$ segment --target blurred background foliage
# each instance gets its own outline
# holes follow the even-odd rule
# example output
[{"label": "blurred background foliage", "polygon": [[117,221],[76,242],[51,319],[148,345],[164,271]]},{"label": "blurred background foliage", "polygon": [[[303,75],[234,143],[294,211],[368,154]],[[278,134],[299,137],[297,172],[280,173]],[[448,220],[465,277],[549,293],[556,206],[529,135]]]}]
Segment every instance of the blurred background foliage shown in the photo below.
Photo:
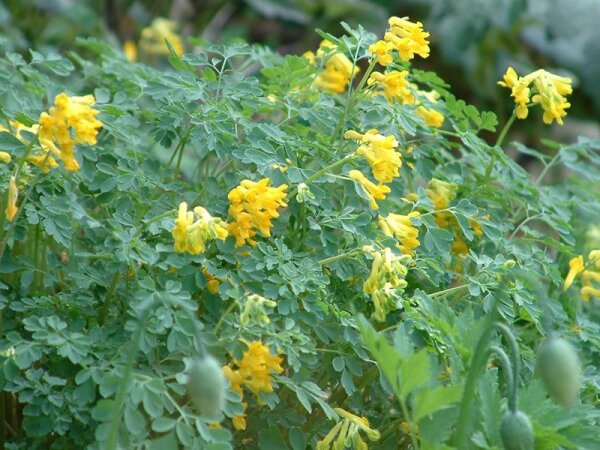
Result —
[{"label": "blurred background foliage", "polygon": [[126,40],[137,41],[143,29],[157,17],[165,17],[176,21],[184,38],[194,36],[216,43],[226,43],[237,39],[269,46],[284,54],[300,54],[317,46],[320,38],[314,30],[318,28],[336,35],[342,34],[341,20],[353,25],[360,24],[379,35],[384,30],[389,15],[406,16],[422,21],[431,33],[433,52],[423,68],[435,71],[451,84],[458,95],[479,108],[494,110],[503,124],[512,111],[513,103],[505,91],[495,85],[510,64],[521,75],[542,67],[572,78],[575,89],[566,127],[545,127],[540,119],[517,123],[512,136],[527,144],[548,136],[567,142],[582,134],[591,137],[600,137],[600,82],[600,15],[600,0],[361,0],[12,0],[0,0],[0,47],[7,51],[26,53],[29,47],[43,53],[66,52],[76,46],[76,37],[99,37],[120,48]]}]

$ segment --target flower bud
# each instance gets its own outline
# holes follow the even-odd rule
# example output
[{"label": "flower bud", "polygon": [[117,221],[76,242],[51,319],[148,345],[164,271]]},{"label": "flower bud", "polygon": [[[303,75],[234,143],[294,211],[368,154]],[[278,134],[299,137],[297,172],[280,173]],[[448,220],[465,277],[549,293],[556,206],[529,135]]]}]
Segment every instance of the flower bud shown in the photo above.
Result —
[{"label": "flower bud", "polygon": [[189,369],[188,376],[187,391],[194,405],[201,415],[208,417],[215,417],[223,407],[225,387],[225,379],[220,365],[216,359],[210,355],[206,355],[194,360]]},{"label": "flower bud", "polygon": [[537,356],[535,373],[542,379],[547,391],[554,400],[565,406],[572,406],[578,397],[580,370],[579,360],[575,350],[566,340],[556,337],[549,337],[539,347]]},{"label": "flower bud", "polygon": [[516,265],[516,261],[512,259],[508,259],[510,260],[505,261],[502,266],[503,269],[511,269]]},{"label": "flower bud", "polygon": [[500,428],[500,434],[502,443],[505,450],[533,450],[535,441],[533,429],[530,421],[527,415],[520,411],[516,411],[515,413],[509,412],[503,419]]}]

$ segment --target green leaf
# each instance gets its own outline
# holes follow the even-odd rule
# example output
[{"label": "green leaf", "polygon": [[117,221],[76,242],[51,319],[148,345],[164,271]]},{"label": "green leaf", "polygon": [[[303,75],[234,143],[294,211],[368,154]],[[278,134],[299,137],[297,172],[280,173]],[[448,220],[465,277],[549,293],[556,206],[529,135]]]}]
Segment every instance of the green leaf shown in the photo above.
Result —
[{"label": "green leaf", "polygon": [[116,412],[116,407],[113,400],[105,399],[101,399],[91,411],[91,415],[94,420],[101,422],[109,421]]},{"label": "green leaf", "polygon": [[153,430],[157,432],[162,433],[169,431],[174,428],[177,422],[174,419],[166,417],[160,417],[152,422],[151,426]]},{"label": "green leaf", "polygon": [[367,347],[377,362],[380,369],[394,392],[398,397],[402,397],[399,384],[399,375],[402,364],[401,356],[392,348],[383,334],[377,333],[365,317],[361,314],[357,319],[357,323]]},{"label": "green leaf", "polygon": [[460,400],[462,390],[461,386],[441,386],[431,389],[424,389],[415,394],[413,413],[413,420],[417,422],[424,418],[441,409],[446,408]]},{"label": "green leaf", "polygon": [[402,361],[400,371],[400,396],[405,398],[416,389],[429,381],[430,377],[430,362],[428,353],[426,349],[423,349],[412,355],[404,361]]},{"label": "green leaf", "polygon": [[20,142],[17,138],[10,133],[5,131],[0,131],[0,151],[4,151],[13,154],[18,152],[25,148],[24,144]]}]

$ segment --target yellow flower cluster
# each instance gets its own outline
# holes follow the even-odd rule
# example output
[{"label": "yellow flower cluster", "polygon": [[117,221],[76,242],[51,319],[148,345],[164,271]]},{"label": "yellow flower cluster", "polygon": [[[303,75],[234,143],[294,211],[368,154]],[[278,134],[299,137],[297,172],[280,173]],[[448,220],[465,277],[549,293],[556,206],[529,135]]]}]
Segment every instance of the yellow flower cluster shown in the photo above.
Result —
[{"label": "yellow flower cluster", "polygon": [[[358,73],[361,70],[351,62],[343,53],[335,52],[336,46],[329,41],[325,40],[321,42],[319,50],[317,52],[317,56],[322,57],[326,55],[324,49],[329,49],[333,53],[327,57],[324,68],[316,77],[314,81],[314,86],[319,89],[329,92],[336,93],[340,93],[344,92],[350,81],[352,76]],[[310,60],[314,65],[315,59],[313,52],[307,52],[303,55]]]},{"label": "yellow flower cluster", "polygon": [[391,183],[395,177],[399,177],[399,169],[402,165],[401,154],[395,150],[399,143],[393,135],[386,136],[380,135],[376,129],[372,129],[363,134],[350,130],[346,131],[344,135],[346,139],[358,140],[361,144],[356,151],[357,154],[364,156],[367,161],[370,165],[375,179],[381,183]]},{"label": "yellow flower cluster", "polygon": [[348,448],[349,445],[355,450],[368,450],[368,445],[362,438],[359,432],[364,432],[370,441],[378,441],[381,436],[379,431],[370,427],[368,419],[356,415],[348,412],[340,408],[334,408],[334,411],[339,415],[341,419],[329,432],[323,439],[317,442],[316,450],[335,450]]},{"label": "yellow flower cluster", "polygon": [[279,217],[278,207],[288,207],[285,201],[287,185],[282,185],[276,188],[269,186],[270,178],[265,178],[257,182],[243,180],[240,185],[229,192],[228,197],[230,202],[229,213],[235,220],[228,225],[228,233],[235,238],[237,247],[246,244],[255,245],[253,238],[256,234],[256,230],[260,231],[263,236],[269,237],[272,226],[272,219]]},{"label": "yellow flower cluster", "polygon": [[[169,49],[164,40],[169,42],[176,54],[180,56],[184,53],[184,45],[182,39],[176,32],[177,26],[176,22],[163,18],[156,18],[149,27],[142,29],[141,38],[139,44],[140,49],[145,52],[150,54],[169,55]],[[134,53],[130,44],[128,49],[126,48],[128,58],[137,56],[137,51]]]},{"label": "yellow flower cluster", "polygon": [[183,202],[179,206],[178,216],[175,222],[175,226],[172,231],[172,235],[174,239],[174,247],[177,252],[181,253],[186,252],[195,255],[203,253],[206,249],[206,243],[211,240],[217,239],[224,240],[228,236],[227,225],[222,219],[212,217],[208,211],[200,206],[195,207],[193,211],[188,211],[187,207],[187,203]]},{"label": "yellow flower cluster", "polygon": [[457,184],[445,182],[434,178],[429,181],[428,187],[425,192],[431,201],[436,211],[447,209],[449,206],[451,201],[455,199],[458,188]]},{"label": "yellow flower cluster", "polygon": [[[228,366],[223,367],[223,371],[225,375],[229,380],[234,391],[244,398],[244,393],[243,386],[246,386],[256,397],[260,405],[260,393],[264,392],[267,393],[273,392],[272,380],[271,378],[272,374],[278,374],[283,372],[282,361],[282,357],[275,355],[271,355],[269,347],[263,344],[259,341],[254,341],[248,345],[248,350],[243,353],[243,359],[234,362],[238,369],[233,369]],[[233,417],[233,424],[235,429],[240,430],[245,430],[246,426],[245,414]],[[246,409],[247,403],[242,403]]]},{"label": "yellow flower cluster", "polygon": [[370,295],[374,305],[374,311],[373,316],[375,320],[384,321],[389,312],[397,308],[396,299],[398,291],[403,290],[407,285],[405,278],[408,271],[406,266],[403,263],[410,260],[410,256],[406,255],[400,256],[395,255],[388,247],[382,250],[376,250],[367,246],[363,250],[368,253],[373,257],[373,261],[370,275],[363,285],[363,290],[365,294]]},{"label": "yellow flower cluster", "polygon": [[[77,171],[79,167],[74,150],[76,144],[96,145],[98,133],[103,124],[95,116],[100,112],[92,108],[96,102],[93,95],[69,97],[65,92],[55,96],[54,106],[40,115],[39,124],[34,124],[29,127],[18,121],[10,121],[14,136],[25,145],[32,144],[23,133],[26,132],[37,136],[40,146],[34,148],[27,157],[27,161],[39,167],[45,173],[58,166],[55,157],[63,161],[66,169],[72,171]],[[8,154],[1,159],[7,163],[12,160]],[[11,132],[7,128],[0,126],[0,131]]]},{"label": "yellow flower cluster", "polygon": [[377,57],[378,61],[382,66],[386,66],[394,60],[390,52],[397,51],[401,59],[408,61],[414,58],[416,54],[424,58],[428,58],[430,50],[428,41],[429,33],[424,31],[422,23],[418,22],[414,23],[409,21],[407,17],[400,18],[395,16],[388,19],[389,27],[384,35],[384,39],[377,42],[369,47],[370,52]]},{"label": "yellow flower cluster", "polygon": [[382,87],[385,98],[391,103],[395,101],[402,103],[414,104],[415,100],[413,93],[409,88],[410,84],[406,78],[408,74],[407,69],[402,71],[391,71],[386,73],[376,72],[376,71],[371,74],[367,82],[368,86],[376,85]]},{"label": "yellow flower cluster", "polygon": [[593,297],[600,298],[600,288],[595,287],[594,282],[600,283],[600,250],[592,250],[588,256],[588,264],[589,268],[587,268],[582,255],[572,258],[569,263],[570,269],[564,282],[563,289],[566,290],[572,285],[576,277],[581,274],[582,282],[582,286],[580,290],[580,294],[585,301],[589,301]]},{"label": "yellow flower cluster", "polygon": [[560,125],[564,124],[562,118],[566,116],[566,109],[570,107],[565,96],[572,93],[571,79],[553,74],[542,69],[540,69],[526,76],[519,77],[513,68],[509,67],[506,72],[502,81],[498,82],[499,85],[511,89],[511,95],[514,99],[516,104],[516,116],[520,119],[525,119],[528,115],[528,105],[535,104],[540,104],[544,111],[543,116],[543,122],[550,125],[554,120]]},{"label": "yellow flower cluster", "polygon": [[[74,148],[76,144],[82,144],[95,145],[99,129],[104,124],[95,118],[99,111],[92,108],[95,103],[95,98],[91,95],[70,97],[64,92],[55,97],[54,105],[48,112],[44,112],[40,115],[39,122],[38,136],[42,147],[42,152],[50,151],[61,159],[67,170],[76,171],[80,168],[75,156]],[[38,165],[42,163],[46,157],[45,154],[38,157]],[[51,160],[50,166],[56,165]]]},{"label": "yellow flower cluster", "polygon": [[443,114],[432,108],[425,107],[419,98],[425,98],[431,103],[436,103],[440,95],[434,91],[426,91],[418,90],[417,86],[406,79],[408,75],[408,71],[404,70],[402,71],[391,71],[386,73],[374,72],[371,74],[367,82],[367,86],[378,86],[382,88],[382,92],[386,99],[391,103],[396,102],[413,105],[417,106],[416,113],[425,120],[427,125],[438,128],[442,126],[445,118]]},{"label": "yellow flower cluster", "polygon": [[370,207],[374,210],[380,209],[376,201],[377,200],[384,200],[386,195],[391,191],[389,187],[383,184],[377,185],[369,180],[363,173],[357,170],[351,170],[348,174],[350,178],[358,182],[366,196],[369,198],[370,203]]},{"label": "yellow flower cluster", "polygon": [[387,217],[380,216],[378,217],[380,227],[385,235],[391,237],[395,237],[399,242],[398,247],[403,253],[414,257],[414,251],[420,244],[418,239],[419,231],[417,227],[412,223],[411,219],[419,217],[421,213],[414,211],[407,215],[403,215],[391,213],[387,215]]}]

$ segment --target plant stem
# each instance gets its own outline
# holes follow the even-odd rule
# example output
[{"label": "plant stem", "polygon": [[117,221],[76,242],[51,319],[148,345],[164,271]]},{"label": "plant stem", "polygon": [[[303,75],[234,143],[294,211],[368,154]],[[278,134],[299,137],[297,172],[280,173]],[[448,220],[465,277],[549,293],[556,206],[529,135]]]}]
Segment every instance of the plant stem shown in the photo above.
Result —
[{"label": "plant stem", "polygon": [[512,406],[511,411],[515,412],[518,405],[518,391],[520,367],[520,358],[519,347],[515,337],[510,329],[505,325],[497,322],[493,326],[502,333],[507,341],[511,351],[511,358],[513,374],[513,390],[511,394],[512,398],[509,396],[509,406]]},{"label": "plant stem", "polygon": [[360,254],[363,252],[362,249],[355,249],[338,255],[327,258],[324,259],[319,261],[319,264],[323,266],[330,264],[334,262],[342,259]]},{"label": "plant stem", "polygon": [[427,295],[432,298],[444,296],[452,293],[458,291],[465,289],[469,287],[469,285],[459,285],[461,286],[457,286],[429,294]]},{"label": "plant stem", "polygon": [[456,447],[462,450],[467,450],[470,448],[469,443],[469,436],[468,434],[471,408],[475,393],[476,383],[480,373],[484,366],[488,355],[487,348],[493,327],[490,326],[494,319],[491,315],[484,325],[484,330],[476,346],[466,378],[456,426],[456,436],[455,443]]},{"label": "plant stem", "polygon": [[[500,133],[494,146],[495,147],[500,147],[502,144],[509,130],[514,122],[516,118],[516,109],[512,112],[511,116]],[[489,178],[492,172],[494,165],[495,161],[495,157],[492,153],[490,156],[490,161],[486,169],[485,174],[486,178]]]},{"label": "plant stem", "polygon": [[512,112],[511,116],[500,133],[494,146],[497,147],[501,146],[509,130],[514,122],[516,118],[516,109]]},{"label": "plant stem", "polygon": [[106,296],[101,309],[99,313],[99,317],[98,321],[100,325],[104,324],[111,302],[119,282],[120,275],[117,271],[113,277],[107,291]]},{"label": "plant stem", "polygon": [[180,144],[180,148],[173,179],[174,182],[179,176],[180,168],[186,145],[192,130],[192,126],[190,125],[184,137],[181,139]]},{"label": "plant stem", "polygon": [[173,215],[173,213],[177,211],[178,210],[169,210],[169,211],[154,217],[147,222],[142,225],[140,225],[140,227],[134,235],[133,238],[136,238],[140,236],[143,232],[145,230],[151,225],[165,218],[167,218]]},{"label": "plant stem", "polygon": [[489,348],[491,354],[495,354],[501,362],[502,367],[504,372],[504,380],[506,388],[508,395],[509,410],[514,413],[517,409],[515,391],[516,388],[514,384],[513,373],[512,366],[508,356],[501,347],[493,346]]},{"label": "plant stem", "polygon": [[144,312],[138,323],[138,327],[130,343],[130,347],[126,362],[125,371],[119,384],[117,393],[114,400],[116,410],[110,422],[109,433],[106,450],[117,450],[118,431],[121,424],[121,419],[123,412],[123,406],[127,389],[131,376],[136,357],[139,347],[138,343],[145,325],[146,319],[149,313],[150,306]]},{"label": "plant stem", "polygon": [[419,448],[418,441],[414,429],[414,425],[411,418],[404,398],[398,397],[402,412],[404,418],[409,425],[409,432],[412,444],[414,450],[418,450]]},{"label": "plant stem", "polygon": [[[353,153],[323,168],[316,172],[305,180],[303,184],[308,184],[307,185],[333,169],[338,167],[358,157]],[[293,198],[297,193],[298,189],[299,188],[295,187],[289,192],[288,197]]]},{"label": "plant stem", "polygon": [[213,330],[213,334],[216,336],[219,330],[223,323],[226,316],[235,308],[236,304],[235,300],[231,302],[231,303],[223,313],[215,325],[214,329]]},{"label": "plant stem", "polygon": [[[363,87],[376,64],[378,59],[374,58],[370,63],[366,71],[358,85],[356,89],[352,91],[352,87],[350,84],[349,88],[346,102],[343,114],[337,124],[331,136],[330,141],[330,145],[334,143],[344,124],[351,106],[355,99],[355,94],[360,91]],[[354,69],[354,65],[351,77],[353,79]],[[356,56],[355,59],[356,62]]]}]

